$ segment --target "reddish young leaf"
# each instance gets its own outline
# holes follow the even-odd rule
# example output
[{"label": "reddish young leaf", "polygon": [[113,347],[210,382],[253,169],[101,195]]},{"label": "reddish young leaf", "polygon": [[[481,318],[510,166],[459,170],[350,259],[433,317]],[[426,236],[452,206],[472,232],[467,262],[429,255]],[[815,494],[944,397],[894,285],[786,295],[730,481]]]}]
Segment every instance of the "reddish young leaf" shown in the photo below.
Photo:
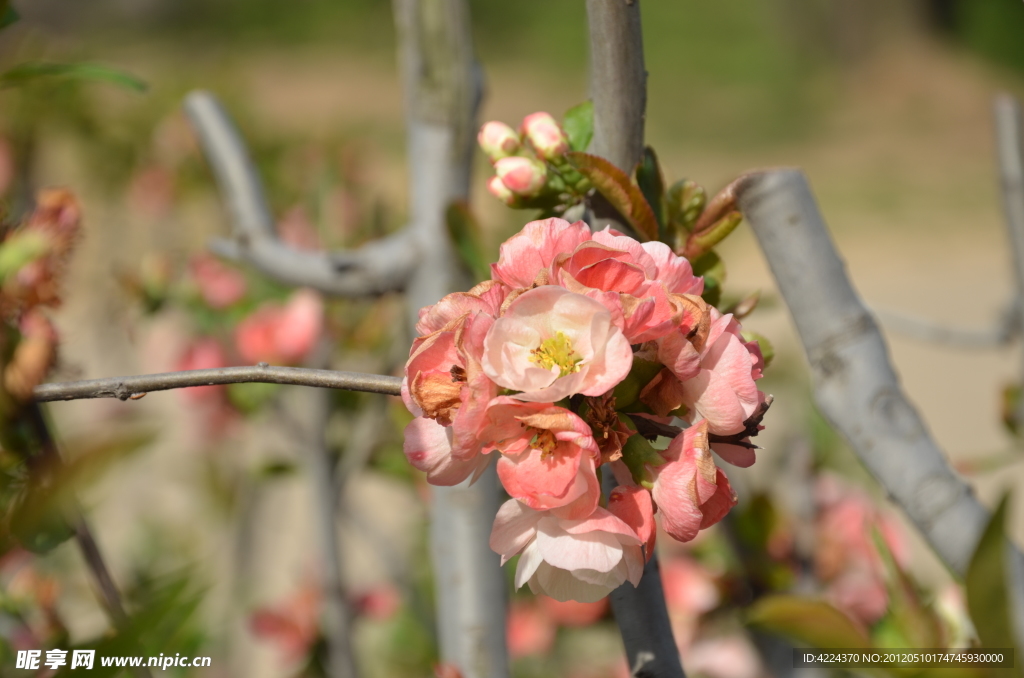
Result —
[{"label": "reddish young leaf", "polygon": [[603,158],[580,152],[570,152],[565,156],[574,167],[589,180],[595,187],[628,221],[643,241],[658,240],[658,224],[653,210],[638,187],[632,183],[628,175]]}]

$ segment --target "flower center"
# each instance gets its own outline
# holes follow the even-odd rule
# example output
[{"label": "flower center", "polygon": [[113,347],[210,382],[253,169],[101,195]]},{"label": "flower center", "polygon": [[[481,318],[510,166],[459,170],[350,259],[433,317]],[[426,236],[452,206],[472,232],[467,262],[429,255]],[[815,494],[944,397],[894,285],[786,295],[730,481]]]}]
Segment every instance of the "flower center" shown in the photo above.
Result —
[{"label": "flower center", "polygon": [[545,340],[536,348],[532,350],[530,360],[544,369],[549,370],[556,365],[560,369],[560,378],[579,371],[582,358],[575,354],[571,341],[563,332],[559,331],[553,336]]},{"label": "flower center", "polygon": [[535,429],[531,427],[527,429],[535,432],[530,441],[531,448],[540,450],[542,454],[542,459],[551,456],[554,452],[558,443],[554,433],[550,430],[546,429]]}]

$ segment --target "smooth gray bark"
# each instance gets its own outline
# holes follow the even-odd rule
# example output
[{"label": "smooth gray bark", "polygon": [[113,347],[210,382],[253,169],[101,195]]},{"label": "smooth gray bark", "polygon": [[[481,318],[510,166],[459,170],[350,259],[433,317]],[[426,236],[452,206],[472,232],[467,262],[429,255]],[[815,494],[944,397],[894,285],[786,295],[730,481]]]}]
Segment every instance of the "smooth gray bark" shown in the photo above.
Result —
[{"label": "smooth gray bark", "polygon": [[943,561],[956,573],[963,576],[988,518],[988,511],[980,504],[969,487],[953,471],[902,390],[877,325],[851,285],[803,173],[797,170],[778,170],[751,175],[739,188],[739,205],[751,225],[794,320],[811,369],[816,402],[826,418],[847,439],[863,463],[903,510]]},{"label": "smooth gray bark", "polygon": [[[410,187],[410,235],[415,240],[416,264],[406,285],[410,326],[414,325],[420,308],[436,303],[444,295],[469,286],[448,235],[445,214],[451,201],[468,199],[477,110],[482,93],[482,78],[473,54],[468,6],[465,0],[393,0],[399,43],[399,62],[403,71]],[[441,661],[456,666],[465,678],[503,678],[509,674],[505,638],[505,583],[498,557],[488,546],[488,538],[499,504],[498,485],[493,466],[473,486],[433,487],[431,508],[431,553],[437,593],[438,631]]]}]

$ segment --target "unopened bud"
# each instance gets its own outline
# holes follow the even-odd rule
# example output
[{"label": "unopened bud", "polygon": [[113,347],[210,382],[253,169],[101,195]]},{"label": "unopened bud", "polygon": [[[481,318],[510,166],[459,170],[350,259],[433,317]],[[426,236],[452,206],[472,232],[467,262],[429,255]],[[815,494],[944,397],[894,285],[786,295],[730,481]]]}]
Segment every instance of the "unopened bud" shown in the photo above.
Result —
[{"label": "unopened bud", "polygon": [[538,112],[527,116],[523,119],[522,130],[524,135],[539,157],[549,160],[559,157],[570,150],[567,137],[553,117],[545,112]]},{"label": "unopened bud", "polygon": [[492,195],[505,204],[511,207],[515,205],[518,199],[516,195],[505,185],[500,177],[494,176],[489,181],[487,185],[488,190]]},{"label": "unopened bud", "polygon": [[504,123],[496,121],[489,121],[482,126],[478,135],[478,142],[482,150],[492,162],[513,155],[519,150],[520,144],[519,137],[513,129]]},{"label": "unopened bud", "polygon": [[537,195],[544,186],[547,178],[547,170],[544,164],[531,158],[516,156],[499,159],[495,164],[495,168],[497,175],[505,186],[514,193],[521,196],[530,197]]}]

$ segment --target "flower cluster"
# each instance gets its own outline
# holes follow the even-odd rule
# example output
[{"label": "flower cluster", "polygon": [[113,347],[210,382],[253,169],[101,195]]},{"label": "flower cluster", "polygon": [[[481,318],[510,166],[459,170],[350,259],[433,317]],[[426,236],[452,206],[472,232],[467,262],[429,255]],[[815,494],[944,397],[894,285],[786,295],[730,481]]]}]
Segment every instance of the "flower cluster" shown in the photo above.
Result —
[{"label": "flower cluster", "polygon": [[478,144],[494,165],[495,175],[488,183],[488,191],[507,205],[513,207],[527,207],[542,206],[566,192],[582,195],[591,188],[590,182],[570,166],[563,156],[571,150],[569,138],[558,123],[548,112],[536,112],[525,117],[518,132],[503,122],[494,121],[486,122],[478,133]]},{"label": "flower cluster", "polygon": [[[498,263],[491,266],[492,279],[421,310],[402,389],[403,399],[415,417],[405,431],[405,455],[434,485],[451,485],[477,478],[496,457],[498,477],[512,499],[499,508],[490,541],[504,562],[519,554],[515,583],[559,600],[596,601],[627,580],[636,585],[655,541],[654,512],[669,535],[684,542],[722,518],[737,499],[711,454],[712,448],[726,461],[744,467],[754,463],[754,436],[768,403],[755,384],[764,363],[757,344],[743,340],[737,321],[703,302],[703,280],[693,274],[690,263],[661,242],[640,243],[611,229],[593,233],[585,225],[554,218],[530,223],[502,246]],[[619,483],[602,506],[598,470],[605,465]],[[666,449],[656,450],[648,441],[661,436],[672,438]],[[684,420],[685,430],[672,425],[675,416]]]}]

